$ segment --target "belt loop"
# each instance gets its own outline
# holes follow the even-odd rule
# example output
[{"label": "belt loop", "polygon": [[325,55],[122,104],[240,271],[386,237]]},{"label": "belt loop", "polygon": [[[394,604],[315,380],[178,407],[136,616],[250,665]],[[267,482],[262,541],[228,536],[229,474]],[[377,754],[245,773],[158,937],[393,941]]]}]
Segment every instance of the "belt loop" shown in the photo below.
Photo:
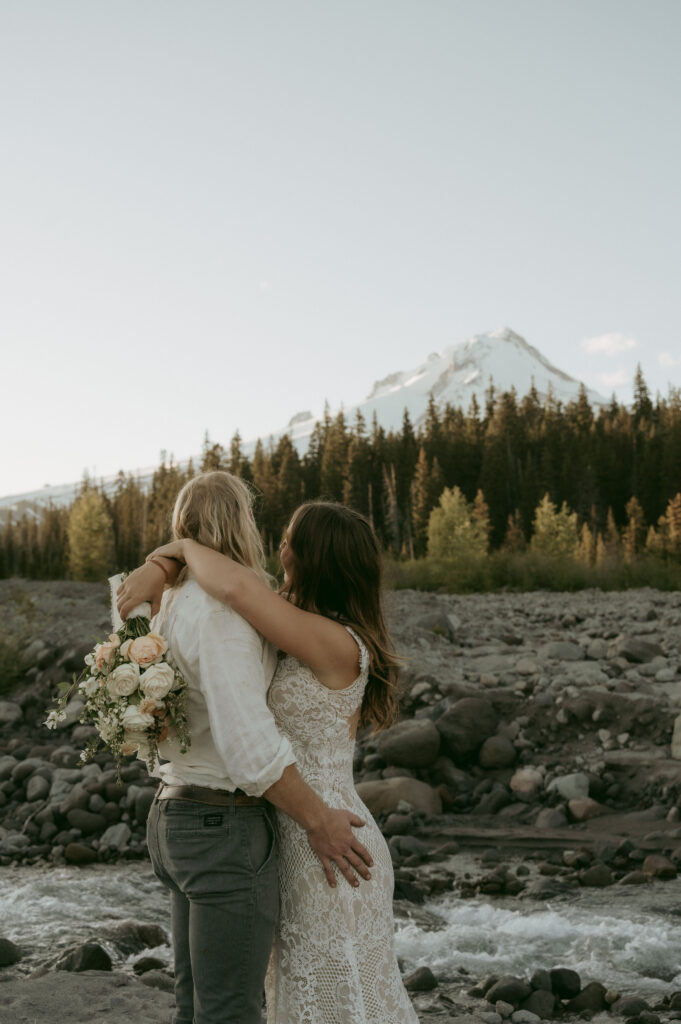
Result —
[{"label": "belt loop", "polygon": [[230,803],[229,807],[231,816],[236,814],[236,793],[232,792],[230,795]]}]

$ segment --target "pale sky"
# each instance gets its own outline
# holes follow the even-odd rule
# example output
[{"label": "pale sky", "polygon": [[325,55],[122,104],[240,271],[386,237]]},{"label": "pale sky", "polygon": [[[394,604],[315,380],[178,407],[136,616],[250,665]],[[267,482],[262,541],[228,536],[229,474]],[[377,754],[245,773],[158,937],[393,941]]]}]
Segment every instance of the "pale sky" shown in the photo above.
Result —
[{"label": "pale sky", "polygon": [[0,496],[79,479],[86,468],[97,476],[156,464],[161,448],[181,459],[199,451],[204,431],[226,444],[237,427],[246,439],[281,428],[297,411],[358,402],[379,379],[473,334],[508,325],[562,369],[608,395],[630,399],[632,373],[639,360],[653,392],[681,385],[680,0],[72,0],[0,0],[0,338],[2,369]]}]

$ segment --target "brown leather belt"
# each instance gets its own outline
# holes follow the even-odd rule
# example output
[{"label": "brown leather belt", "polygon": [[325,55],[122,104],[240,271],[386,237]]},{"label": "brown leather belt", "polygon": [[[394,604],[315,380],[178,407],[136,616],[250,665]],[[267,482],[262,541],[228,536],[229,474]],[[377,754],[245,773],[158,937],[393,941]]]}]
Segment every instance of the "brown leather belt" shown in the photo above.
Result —
[{"label": "brown leather belt", "polygon": [[174,799],[191,801],[214,806],[263,806],[268,802],[263,797],[250,796],[238,789],[233,792],[192,785],[175,786],[162,783],[156,795],[158,800]]}]

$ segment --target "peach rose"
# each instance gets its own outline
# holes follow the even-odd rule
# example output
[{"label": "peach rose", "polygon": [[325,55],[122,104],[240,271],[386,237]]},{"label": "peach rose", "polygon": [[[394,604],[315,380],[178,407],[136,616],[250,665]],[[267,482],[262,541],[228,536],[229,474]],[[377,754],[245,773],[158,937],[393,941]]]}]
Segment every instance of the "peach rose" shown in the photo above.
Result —
[{"label": "peach rose", "polygon": [[154,664],[160,661],[165,653],[168,647],[167,641],[160,635],[154,633],[150,633],[144,636],[134,639],[127,651],[127,657],[132,661],[143,667]]},{"label": "peach rose", "polygon": [[139,706],[142,713],[152,715],[155,717],[161,717],[165,711],[165,707],[163,703],[148,697],[141,700]]},{"label": "peach rose", "polygon": [[102,669],[110,665],[114,662],[116,654],[120,641],[115,645],[111,641],[96,645],[94,652],[94,664],[97,671],[102,671]]}]

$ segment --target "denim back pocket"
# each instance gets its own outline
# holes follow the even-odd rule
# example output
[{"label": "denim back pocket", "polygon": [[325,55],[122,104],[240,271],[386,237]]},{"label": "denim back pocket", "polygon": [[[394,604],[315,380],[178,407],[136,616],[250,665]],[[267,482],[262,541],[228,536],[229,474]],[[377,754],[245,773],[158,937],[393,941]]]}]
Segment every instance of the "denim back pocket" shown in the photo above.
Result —
[{"label": "denim back pocket", "polygon": [[165,833],[167,839],[175,841],[186,841],[199,838],[209,841],[218,838],[223,838],[230,833],[234,817],[229,808],[221,806],[214,806],[183,801],[168,801],[165,817],[166,825]]}]

